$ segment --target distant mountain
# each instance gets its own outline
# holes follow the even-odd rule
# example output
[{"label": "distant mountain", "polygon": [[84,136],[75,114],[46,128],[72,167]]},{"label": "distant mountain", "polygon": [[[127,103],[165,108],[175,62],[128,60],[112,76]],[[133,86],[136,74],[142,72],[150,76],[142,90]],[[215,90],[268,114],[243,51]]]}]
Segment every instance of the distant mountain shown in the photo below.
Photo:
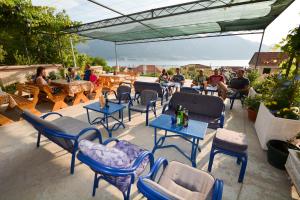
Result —
[{"label": "distant mountain", "polygon": [[[118,60],[135,61],[147,60],[151,61],[168,60],[210,60],[250,60],[254,52],[258,51],[259,43],[244,39],[238,36],[227,36],[225,37],[217,37],[196,39],[184,40],[180,40],[164,42],[145,43],[125,45],[118,45],[117,48]],[[101,56],[108,60],[112,60],[115,59],[115,50],[114,43],[97,40],[90,40],[85,43],[79,44],[77,47],[80,52],[88,54],[92,56]],[[263,44],[262,51],[268,51],[272,48]]]}]

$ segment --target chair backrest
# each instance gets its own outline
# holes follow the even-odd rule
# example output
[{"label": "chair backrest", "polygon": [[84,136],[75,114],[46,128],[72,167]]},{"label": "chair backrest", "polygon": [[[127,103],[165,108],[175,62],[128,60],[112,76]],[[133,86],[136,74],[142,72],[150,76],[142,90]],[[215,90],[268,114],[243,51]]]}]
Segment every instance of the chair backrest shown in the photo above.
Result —
[{"label": "chair backrest", "polygon": [[174,94],[173,95],[169,103],[169,108],[173,110],[175,110],[177,105],[181,105],[185,108],[189,110],[189,112],[193,113],[217,118],[221,116],[225,106],[223,101],[221,98],[214,96],[206,95],[202,95],[187,93],[178,92]]},{"label": "chair backrest", "polygon": [[131,87],[124,85],[120,85],[117,89],[117,98],[121,100],[129,100],[129,96],[126,94],[125,96],[124,93],[128,93],[130,96],[131,91]]},{"label": "chair backrest", "polygon": [[189,87],[182,87],[180,90],[180,92],[188,93],[199,94],[199,91],[193,88]]},{"label": "chair backrest", "polygon": [[156,91],[152,90],[143,90],[141,93],[141,105],[146,105],[151,101],[156,101],[158,97],[158,93]]},{"label": "chair backrest", "polygon": [[31,100],[33,104],[36,104],[38,102],[38,98],[39,92],[40,91],[38,87],[30,84],[18,84],[17,86],[18,96],[22,96],[24,91],[26,93],[27,93],[31,95],[32,95],[32,100]]},{"label": "chair backrest", "polygon": [[144,90],[153,90],[157,92],[160,97],[163,95],[163,90],[162,86],[158,83],[147,82],[135,81],[134,84],[135,91],[136,93],[140,93]]},{"label": "chair backrest", "polygon": [[22,113],[22,118],[24,119],[28,122],[39,132],[63,148],[67,150],[72,151],[73,145],[72,141],[68,139],[60,137],[58,137],[54,134],[58,134],[62,135],[65,134],[67,135],[64,130],[57,126],[53,123],[49,121],[43,119],[33,114],[26,110]]}]

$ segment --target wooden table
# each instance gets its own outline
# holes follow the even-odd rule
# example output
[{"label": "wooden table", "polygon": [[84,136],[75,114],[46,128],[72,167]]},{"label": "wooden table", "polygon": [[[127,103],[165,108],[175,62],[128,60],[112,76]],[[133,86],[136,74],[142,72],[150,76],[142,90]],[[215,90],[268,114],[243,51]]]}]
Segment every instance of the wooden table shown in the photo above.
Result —
[{"label": "wooden table", "polygon": [[[11,108],[15,107],[18,104],[15,101],[8,93],[4,92],[1,91],[0,94],[0,105],[7,104]],[[3,115],[0,114],[0,126],[8,123],[12,122],[11,120]]]},{"label": "wooden table", "polygon": [[53,80],[52,82],[51,80],[51,85],[59,87],[64,89],[68,96],[74,97],[73,105],[79,104],[82,101],[84,103],[88,101],[90,100],[85,96],[84,92],[90,92],[93,90],[93,86],[91,82],[82,80],[77,80],[69,82],[68,82],[65,80]]}]

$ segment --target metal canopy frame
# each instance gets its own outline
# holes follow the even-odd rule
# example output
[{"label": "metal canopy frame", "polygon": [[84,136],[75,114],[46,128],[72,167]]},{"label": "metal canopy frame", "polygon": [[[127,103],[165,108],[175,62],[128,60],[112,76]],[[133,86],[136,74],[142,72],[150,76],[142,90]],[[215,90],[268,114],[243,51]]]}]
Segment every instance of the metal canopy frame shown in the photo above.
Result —
[{"label": "metal canopy frame", "polygon": [[[136,40],[122,41],[122,42],[113,41],[115,46],[115,51],[116,67],[118,64],[117,45],[122,45],[140,43],[157,42],[177,40],[181,40],[201,38],[214,37],[218,37],[238,35],[258,34],[262,34],[262,35],[258,51],[258,57],[261,50],[262,44],[264,37],[265,30],[269,24],[276,19],[278,15],[267,25],[262,29],[254,29],[241,31],[229,32],[210,33],[194,34],[184,34],[181,36],[170,36],[165,33],[158,30],[142,22],[144,21],[179,15],[184,14],[203,11],[215,9],[225,8],[249,4],[264,2],[268,2],[271,0],[256,0],[241,2],[235,2],[231,0],[226,2],[226,0],[201,0],[185,3],[162,7],[144,11],[126,15],[122,13],[100,3],[94,0],[86,0],[92,3],[107,9],[122,16],[97,21],[79,25],[70,28],[65,32],[72,33],[76,33],[79,35],[93,39],[100,39],[98,38],[84,35],[79,32],[104,28],[133,23],[138,23],[144,26],[153,30],[162,35],[161,38],[146,39]],[[258,58],[257,59],[255,69],[257,64]],[[213,4],[217,3],[217,5]]]},{"label": "metal canopy frame", "polygon": [[[263,33],[264,29],[260,29],[254,30],[255,29],[241,31],[238,33],[222,32],[218,34],[209,34],[211,33],[194,35],[188,34],[184,34],[181,36],[172,36],[158,30],[142,22],[144,21],[156,19],[173,16],[196,12],[204,11],[214,9],[233,7],[242,5],[258,3],[263,2],[269,2],[269,0],[257,0],[241,2],[236,2],[232,1],[224,2],[227,0],[201,0],[185,3],[169,6],[162,7],[144,11],[126,15],[114,9],[100,3],[94,0],[86,0],[92,3],[107,9],[122,16],[101,20],[80,25],[72,27],[66,31],[69,33],[76,33],[79,35],[85,36],[81,32],[111,27],[115,26],[128,24],[136,22],[159,33],[162,37],[157,38],[153,39],[131,40],[121,42],[113,41],[117,45],[139,43],[143,43],[148,42],[177,40],[210,37],[214,37],[228,35],[235,35],[254,34],[251,32],[256,31],[255,33]],[[90,36],[86,36],[95,39],[101,39],[99,38]]]}]

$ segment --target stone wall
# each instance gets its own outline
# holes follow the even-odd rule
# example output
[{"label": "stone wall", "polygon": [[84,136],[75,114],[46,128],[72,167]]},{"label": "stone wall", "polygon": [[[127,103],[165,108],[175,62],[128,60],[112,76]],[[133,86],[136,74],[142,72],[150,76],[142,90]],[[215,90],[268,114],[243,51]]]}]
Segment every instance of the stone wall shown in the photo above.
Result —
[{"label": "stone wall", "polygon": [[35,74],[36,72],[37,67],[42,66],[46,68],[46,70],[47,74],[52,71],[58,71],[59,68],[63,66],[60,64],[42,64],[40,65],[27,65],[7,66],[0,66],[0,85],[6,86],[10,84],[12,84],[16,82],[26,82],[26,76],[30,74]]}]

